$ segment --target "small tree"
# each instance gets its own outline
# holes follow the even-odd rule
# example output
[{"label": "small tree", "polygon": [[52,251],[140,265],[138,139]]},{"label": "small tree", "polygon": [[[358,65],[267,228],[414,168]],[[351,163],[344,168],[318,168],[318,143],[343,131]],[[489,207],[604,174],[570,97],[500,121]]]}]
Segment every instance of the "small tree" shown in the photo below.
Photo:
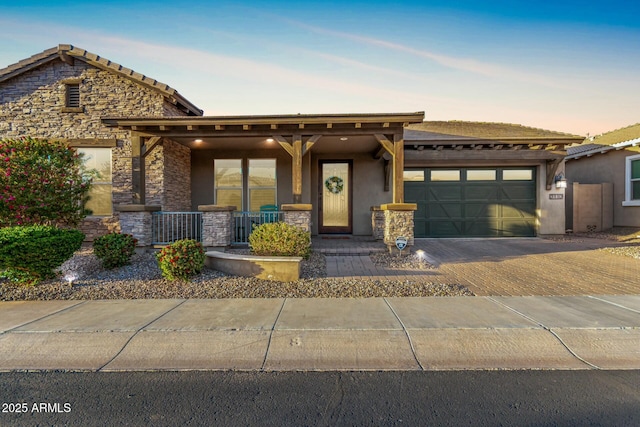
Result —
[{"label": "small tree", "polygon": [[84,167],[82,156],[63,142],[25,137],[24,138],[0,140],[0,227],[37,224],[49,225],[56,224],[75,226],[91,212],[84,208],[88,195],[90,185],[95,172],[89,171]]}]

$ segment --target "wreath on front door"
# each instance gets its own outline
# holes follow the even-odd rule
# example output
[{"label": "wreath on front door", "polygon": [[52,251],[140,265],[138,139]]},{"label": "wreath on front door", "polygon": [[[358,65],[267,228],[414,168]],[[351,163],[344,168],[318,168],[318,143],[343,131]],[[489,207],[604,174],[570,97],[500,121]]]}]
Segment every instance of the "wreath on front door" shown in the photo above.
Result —
[{"label": "wreath on front door", "polygon": [[344,183],[342,178],[335,176],[331,176],[325,180],[325,186],[327,190],[334,194],[338,194],[342,192],[344,188]]}]

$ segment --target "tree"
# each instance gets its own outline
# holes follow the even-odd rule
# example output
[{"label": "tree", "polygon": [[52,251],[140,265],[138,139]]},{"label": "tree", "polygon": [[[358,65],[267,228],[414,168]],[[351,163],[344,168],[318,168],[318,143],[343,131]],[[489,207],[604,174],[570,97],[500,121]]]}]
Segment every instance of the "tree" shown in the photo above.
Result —
[{"label": "tree", "polygon": [[63,142],[25,137],[24,138],[0,140],[0,227],[23,225],[60,225],[77,226],[82,219],[92,213],[84,208],[91,182],[96,173],[84,167],[82,156]]}]

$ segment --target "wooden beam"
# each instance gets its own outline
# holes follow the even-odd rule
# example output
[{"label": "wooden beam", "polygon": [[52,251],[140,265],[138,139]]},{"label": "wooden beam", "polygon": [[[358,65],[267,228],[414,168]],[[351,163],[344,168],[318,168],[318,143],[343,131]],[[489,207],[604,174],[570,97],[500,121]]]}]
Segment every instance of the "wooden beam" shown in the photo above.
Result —
[{"label": "wooden beam", "polygon": [[385,135],[381,134],[376,134],[374,135],[377,140],[382,146],[384,150],[393,156],[394,154],[394,145]]},{"label": "wooden beam", "polygon": [[135,204],[145,204],[145,162],[142,155],[143,143],[143,138],[135,134],[131,136],[132,154],[131,161],[132,159],[132,202]]},{"label": "wooden beam", "polygon": [[220,131],[225,129],[225,127],[226,126],[217,124],[214,126],[215,130]]},{"label": "wooden beam", "polygon": [[187,125],[187,130],[190,131],[197,130],[198,128],[198,126],[196,125]]},{"label": "wooden beam", "polygon": [[302,156],[304,156],[311,148],[322,136],[323,135],[317,134],[319,135],[314,135],[305,142],[302,148]]},{"label": "wooden beam", "polygon": [[304,123],[299,123],[298,126],[299,129],[304,129],[305,125]]},{"label": "wooden beam", "polygon": [[278,128],[278,124],[271,123],[273,124],[270,125],[270,129],[275,130]]},{"label": "wooden beam", "polygon": [[247,124],[243,124],[243,130],[246,131],[250,130],[251,129],[251,125]]},{"label": "wooden beam", "polygon": [[329,129],[333,128],[333,123],[327,123],[326,125],[327,129]]},{"label": "wooden beam", "polygon": [[293,154],[292,155],[292,177],[293,199],[293,204],[302,203],[302,135],[294,135],[292,145]]},{"label": "wooden beam", "polygon": [[383,160],[384,164],[384,191],[387,192],[390,190],[390,184],[391,178],[392,166],[390,163],[390,159],[385,159]]},{"label": "wooden beam", "polygon": [[294,154],[292,145],[282,136],[280,135],[273,135],[272,137],[278,142],[283,149],[293,157]]},{"label": "wooden beam", "polygon": [[403,180],[404,164],[404,142],[402,134],[395,134],[394,137],[393,146],[394,152],[392,161],[393,163],[393,203],[404,203],[404,184]]},{"label": "wooden beam", "polygon": [[551,190],[553,185],[556,173],[559,166],[564,159],[562,158],[553,159],[547,160],[546,165],[546,189]]},{"label": "wooden beam", "polygon": [[141,149],[141,155],[144,159],[145,158],[151,153],[156,146],[160,145],[162,138],[157,136],[151,138],[145,142]]},{"label": "wooden beam", "polygon": [[63,51],[58,51],[59,56],[62,61],[68,65],[73,66],[74,64],[74,58]]}]

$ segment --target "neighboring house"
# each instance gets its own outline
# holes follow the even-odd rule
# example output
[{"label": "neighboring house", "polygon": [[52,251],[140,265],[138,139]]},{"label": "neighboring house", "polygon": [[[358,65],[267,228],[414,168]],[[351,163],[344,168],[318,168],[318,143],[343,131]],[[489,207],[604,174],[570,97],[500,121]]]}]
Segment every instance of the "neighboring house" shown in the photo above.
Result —
[{"label": "neighboring house", "polygon": [[569,147],[566,164],[566,174],[569,186],[569,197],[567,201],[567,226],[577,231],[593,231],[618,226],[640,227],[640,123],[593,137],[587,138],[581,145]]},{"label": "neighboring house", "polygon": [[[279,208],[288,222],[294,217],[314,234],[338,233],[389,238],[401,234],[413,235],[412,217],[415,210],[416,236],[526,236],[564,233],[564,203],[557,199],[564,193],[553,185],[565,154],[564,147],[582,141],[582,137],[520,126],[490,123],[448,122],[424,122],[424,113],[294,115],[209,117],[170,87],[76,47],[64,44],[0,70],[0,138],[26,136],[65,140],[90,156],[90,165],[102,171],[102,178],[93,186],[91,204],[94,214],[83,225],[90,238],[112,229],[139,230],[151,229],[150,211],[203,212],[205,230],[223,230],[228,239],[204,241],[209,246],[217,246],[244,239],[255,218],[280,218],[281,213],[263,214]],[[157,243],[158,237],[154,234],[146,244]],[[304,212],[297,217],[289,212]]]}]

